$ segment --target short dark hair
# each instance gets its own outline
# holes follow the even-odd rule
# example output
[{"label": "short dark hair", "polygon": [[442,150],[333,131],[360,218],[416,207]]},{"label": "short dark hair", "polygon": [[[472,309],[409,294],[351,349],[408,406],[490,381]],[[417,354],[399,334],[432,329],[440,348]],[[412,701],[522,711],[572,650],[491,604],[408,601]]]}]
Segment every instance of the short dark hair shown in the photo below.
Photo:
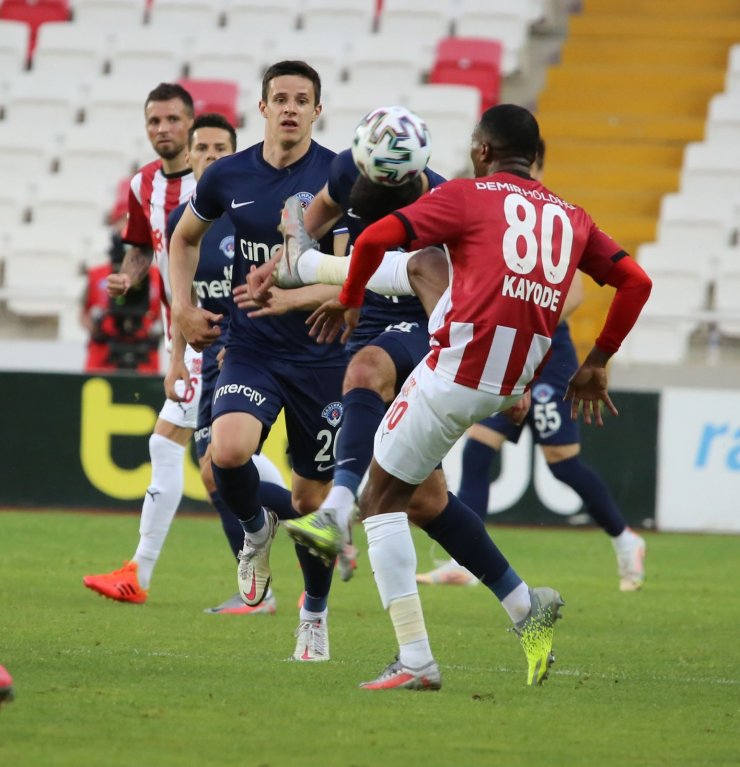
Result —
[{"label": "short dark hair", "polygon": [[194,103],[191,95],[182,85],[175,83],[161,83],[148,94],[145,103],[145,108],[152,102],[159,102],[177,99],[181,100],[190,116],[194,116]]},{"label": "short dark hair", "polygon": [[422,184],[420,174],[404,184],[397,186],[385,186],[371,181],[363,175],[359,175],[352,186],[349,200],[352,211],[366,224],[370,224],[401,208],[414,202],[422,195]]},{"label": "short dark hair", "polygon": [[236,151],[237,140],[236,131],[232,124],[229,122],[225,116],[219,113],[203,113],[196,117],[188,133],[188,146],[191,147],[195,131],[201,128],[215,128],[225,130],[229,134],[233,152]]},{"label": "short dark hair", "polygon": [[535,162],[540,138],[538,123],[530,111],[523,107],[511,104],[500,104],[486,110],[481,116],[478,126],[482,136],[500,158],[507,157],[515,157],[522,158],[530,165]]},{"label": "short dark hair", "polygon": [[545,158],[546,150],[546,145],[544,140],[540,137],[537,148],[537,153],[535,159],[535,166],[538,172],[543,170]]},{"label": "short dark hair", "polygon": [[317,105],[321,103],[321,80],[318,72],[305,62],[298,60],[284,60],[276,63],[270,66],[266,71],[263,77],[262,84],[262,100],[266,102],[268,97],[268,92],[270,81],[277,77],[287,75],[294,75],[306,78],[312,82],[314,90],[315,98],[314,104]]}]

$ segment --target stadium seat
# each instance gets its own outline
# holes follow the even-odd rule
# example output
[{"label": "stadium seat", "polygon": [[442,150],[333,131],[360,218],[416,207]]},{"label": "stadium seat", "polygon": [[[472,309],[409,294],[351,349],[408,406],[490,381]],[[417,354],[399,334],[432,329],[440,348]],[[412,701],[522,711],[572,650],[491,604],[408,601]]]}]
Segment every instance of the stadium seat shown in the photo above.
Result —
[{"label": "stadium seat", "polygon": [[678,320],[674,317],[650,316],[649,311],[645,310],[620,348],[618,355],[622,363],[633,364],[666,364],[673,365],[685,362],[688,355],[690,337],[696,325],[692,320]]},{"label": "stadium seat", "polygon": [[250,46],[257,40],[261,46],[267,41],[276,42],[282,35],[287,34],[296,29],[298,24],[300,6],[298,0],[272,0],[269,4],[261,0],[231,0],[226,10],[225,25],[240,34],[245,30],[250,30]]},{"label": "stadium seat", "polygon": [[410,93],[407,106],[421,116],[428,124],[432,140],[432,158],[429,163],[434,169],[448,177],[464,174],[469,170],[470,137],[479,117],[481,100],[478,89],[463,85],[428,84],[419,86]]},{"label": "stadium seat", "polygon": [[102,74],[106,59],[106,37],[99,33],[91,34],[89,27],[83,27],[75,23],[67,24],[44,24],[39,30],[33,62],[33,72],[36,77],[67,77],[78,81],[87,80]]},{"label": "stadium seat", "polygon": [[705,195],[717,198],[737,195],[740,188],[740,156],[737,152],[729,151],[724,144],[717,145],[707,142],[697,142],[686,145],[680,179],[680,188],[682,192],[690,193],[698,197]]},{"label": "stadium seat", "polygon": [[38,0],[34,2],[23,0],[4,0],[0,5],[0,19],[20,21],[28,25],[30,34],[27,52],[27,59],[29,63],[32,61],[35,48],[38,30],[44,24],[52,22],[67,22],[70,18],[69,0]]},{"label": "stadium seat", "polygon": [[239,83],[250,83],[261,78],[262,71],[272,57],[271,51],[268,55],[260,37],[254,44],[244,45],[240,29],[236,25],[217,29],[208,35],[199,36],[185,52],[187,77],[201,79],[220,79],[233,80]]},{"label": "stadium seat", "polygon": [[102,200],[111,199],[115,193],[116,178],[132,173],[143,158],[137,156],[139,144],[132,136],[122,134],[117,141],[111,141],[109,132],[96,125],[90,123],[77,126],[66,134],[59,156],[59,165],[58,174],[70,190],[74,190],[74,196],[96,202],[99,207]]},{"label": "stadium seat", "polygon": [[485,3],[476,5],[469,4],[461,7],[455,23],[455,35],[461,37],[485,38],[502,42],[501,73],[504,78],[519,72],[526,73],[529,67],[529,24],[527,15],[523,11],[526,4],[516,3],[505,11],[496,11],[496,4]]},{"label": "stadium seat", "polygon": [[71,303],[79,302],[84,281],[81,271],[81,260],[79,256],[79,244],[75,241],[66,241],[60,238],[51,238],[45,233],[40,233],[28,224],[14,234],[5,260],[3,294],[7,302],[8,309],[14,313],[25,316],[53,316],[66,309]]},{"label": "stadium seat", "polygon": [[270,59],[269,64],[284,59],[297,59],[306,61],[317,70],[321,78],[323,92],[328,92],[343,80],[347,63],[346,49],[344,45],[327,46],[325,37],[319,37],[299,31],[295,31],[281,36],[270,48]]},{"label": "stadium seat", "polygon": [[[729,199],[701,194],[686,192],[666,195],[662,198],[656,240],[663,245],[685,254],[690,258],[705,259],[710,257],[712,252],[728,246],[732,236],[732,207]],[[740,192],[740,183],[736,189]]]},{"label": "stadium seat", "polygon": [[423,48],[419,38],[398,36],[395,32],[383,32],[357,40],[348,54],[348,80],[357,87],[374,86],[379,82],[391,82],[405,90],[423,83],[431,64],[431,57]]},{"label": "stadium seat", "polygon": [[452,5],[449,0],[435,3],[424,2],[423,0],[384,0],[381,12],[379,16],[379,29],[383,33],[433,41],[450,34],[453,14]]},{"label": "stadium seat", "polygon": [[0,20],[0,78],[6,82],[25,70],[27,65],[30,36],[30,30],[28,24],[20,21],[8,20]]},{"label": "stadium seat", "polygon": [[6,124],[22,131],[35,126],[45,126],[51,137],[56,132],[63,132],[74,124],[78,119],[83,98],[83,90],[82,85],[66,77],[46,76],[36,77],[31,71],[12,80],[5,116]]},{"label": "stadium seat", "polygon": [[736,251],[736,262],[726,264],[720,269],[715,287],[714,300],[714,308],[717,313],[717,322],[718,328],[722,334],[735,337],[740,335],[740,251]]},{"label": "stadium seat", "polygon": [[707,118],[706,131],[706,142],[714,144],[736,145],[740,139],[740,88],[734,92],[730,92],[715,95],[710,101]]},{"label": "stadium seat", "polygon": [[144,21],[148,0],[74,0],[74,23],[90,29],[101,30],[117,30],[141,26]]},{"label": "stadium seat", "polygon": [[151,28],[166,30],[170,32],[177,31],[178,34],[196,36],[207,35],[211,31],[216,29],[221,23],[223,4],[212,0],[155,0],[150,7],[148,17],[148,24]]},{"label": "stadium seat", "polygon": [[727,67],[725,81],[725,91],[728,93],[740,93],[740,42],[730,48],[728,55]]},{"label": "stadium seat", "polygon": [[304,0],[301,17],[302,21],[301,31],[305,34],[310,34],[317,38],[322,38],[327,42],[327,30],[331,30],[331,44],[343,47],[347,51],[354,41],[372,33],[375,21],[373,0],[365,0],[358,4],[350,4],[343,0]]},{"label": "stadium seat", "polygon": [[159,82],[176,80],[182,73],[188,43],[183,36],[175,33],[169,33],[165,30],[144,27],[135,29],[129,28],[116,31],[109,60],[111,73],[117,77],[130,78],[140,78],[143,82],[155,84]]},{"label": "stadium seat", "polygon": [[158,81],[154,79],[144,81],[134,78],[119,78],[111,75],[99,78],[91,82],[85,105],[84,122],[93,126],[105,134],[115,131],[120,140],[141,146],[148,144],[145,133],[145,124],[144,103],[148,92]]},{"label": "stadium seat", "polygon": [[216,80],[180,78],[179,82],[193,97],[196,115],[205,112],[218,112],[224,115],[234,127],[238,126],[241,121],[238,111],[238,93],[239,89],[237,83],[233,81],[220,79]]},{"label": "stadium seat", "polygon": [[481,111],[497,104],[500,100],[502,45],[501,41],[481,38],[446,37],[438,42],[434,63],[429,79],[431,83],[461,84],[476,87],[481,93]]}]

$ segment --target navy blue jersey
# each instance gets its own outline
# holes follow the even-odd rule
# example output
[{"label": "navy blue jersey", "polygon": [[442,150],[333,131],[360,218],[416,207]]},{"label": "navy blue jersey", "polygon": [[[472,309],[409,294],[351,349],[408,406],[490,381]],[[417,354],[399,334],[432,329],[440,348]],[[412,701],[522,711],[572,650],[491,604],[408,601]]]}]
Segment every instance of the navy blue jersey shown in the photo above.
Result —
[{"label": "navy blue jersey", "polygon": [[[360,342],[383,331],[388,325],[404,321],[421,323],[426,328],[427,316],[419,300],[414,296],[402,296],[386,297],[366,290],[358,327],[353,334],[353,342]],[[350,205],[350,193],[359,172],[352,158],[351,150],[347,149],[339,153],[332,163],[329,175],[328,190],[330,196],[347,214],[345,218],[349,233],[350,247],[367,225],[352,212]],[[434,188],[446,180],[442,176],[427,168],[425,173],[429,182],[429,189]]]},{"label": "navy blue jersey", "polygon": [[[221,334],[215,342],[203,351],[203,372],[205,385],[205,371],[212,367],[218,372],[217,354],[225,344],[233,302],[231,296],[231,284],[234,255],[234,227],[228,217],[223,215],[213,223],[203,238],[200,248],[200,256],[193,283],[200,305],[205,309],[216,314],[222,314],[225,318],[220,322]],[[172,234],[183,213],[187,203],[183,203],[170,214],[167,223],[167,239],[169,243]],[[211,397],[213,391],[207,392],[204,387],[202,400]]]},{"label": "navy blue jersey", "polygon": [[[264,160],[262,143],[220,159],[207,168],[197,185],[190,202],[192,210],[201,220],[214,221],[225,213],[235,227],[235,253],[232,276],[233,286],[245,284],[246,276],[252,265],[265,263],[282,243],[282,236],[277,229],[283,204],[289,196],[297,195],[306,206],[325,183],[334,153],[312,141],[309,151],[296,162],[285,168],[276,169]],[[259,355],[281,359],[299,365],[312,365],[328,361],[338,362],[345,359],[344,347],[338,342],[331,344],[317,344],[309,335],[305,322],[310,313],[297,311],[274,317],[249,318],[232,303],[231,319],[227,341],[229,347],[241,347]]]}]

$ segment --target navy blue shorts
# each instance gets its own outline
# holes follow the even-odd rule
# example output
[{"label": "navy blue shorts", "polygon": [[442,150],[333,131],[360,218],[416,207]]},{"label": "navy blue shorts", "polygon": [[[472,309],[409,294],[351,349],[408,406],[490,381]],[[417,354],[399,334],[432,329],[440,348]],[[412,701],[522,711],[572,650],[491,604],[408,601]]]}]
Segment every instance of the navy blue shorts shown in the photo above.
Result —
[{"label": "navy blue shorts", "polygon": [[228,350],[213,393],[212,420],[231,412],[243,412],[253,415],[264,425],[261,443],[266,439],[280,411],[284,410],[289,453],[293,470],[302,478],[328,481],[333,477],[335,445],[343,414],[342,395],[342,383],[346,366],[306,367],[268,357],[255,358],[254,354],[242,349],[233,347]]},{"label": "navy blue shorts", "polygon": [[397,390],[417,365],[430,351],[428,325],[416,322],[399,322],[387,326],[383,332],[377,335],[352,337],[347,345],[348,352],[353,355],[367,346],[375,346],[383,349],[390,357],[397,372],[396,379],[396,386]]},{"label": "navy blue shorts", "polygon": [[203,351],[202,370],[201,374],[202,380],[202,390],[197,417],[197,424],[194,436],[196,453],[199,459],[203,459],[211,440],[212,404],[214,391],[219,374],[218,364],[216,358],[218,350],[222,347],[221,343],[217,348],[209,347]]},{"label": "navy blue shorts", "polygon": [[548,445],[566,445],[580,443],[580,435],[578,422],[570,419],[571,403],[563,401],[570,377],[574,374],[578,367],[577,355],[566,326],[562,324],[558,328],[559,332],[554,336],[551,356],[535,382],[531,387],[532,401],[530,410],[524,423],[518,426],[513,424],[504,414],[497,414],[483,420],[481,424],[505,435],[508,441],[517,443],[525,424],[530,426],[535,444]]}]

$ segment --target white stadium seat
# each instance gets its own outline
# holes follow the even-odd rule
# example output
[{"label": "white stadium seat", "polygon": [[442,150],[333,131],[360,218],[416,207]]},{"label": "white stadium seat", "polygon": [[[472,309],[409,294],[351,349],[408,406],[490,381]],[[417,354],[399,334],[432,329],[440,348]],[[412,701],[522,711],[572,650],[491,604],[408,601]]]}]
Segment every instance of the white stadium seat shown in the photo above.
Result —
[{"label": "white stadium seat", "polygon": [[260,79],[268,57],[261,40],[249,45],[243,45],[243,33],[233,25],[214,30],[211,34],[197,37],[186,53],[188,77],[206,79],[230,79],[242,84],[249,84]]},{"label": "white stadium seat", "polygon": [[706,126],[706,142],[713,144],[731,144],[735,146],[740,142],[740,89],[730,93],[717,94],[710,100]]},{"label": "white stadium seat", "polygon": [[76,122],[83,102],[83,90],[82,85],[64,76],[59,77],[47,75],[37,78],[31,71],[12,80],[10,94],[6,108],[5,123],[22,132],[35,125],[45,125],[53,136],[55,131],[62,132]]},{"label": "white stadium seat", "polygon": [[90,29],[99,30],[118,30],[129,27],[139,27],[143,25],[146,11],[147,0],[73,0],[74,25],[83,25]]},{"label": "white stadium seat", "polygon": [[[354,40],[359,39],[373,32],[375,2],[371,0],[364,0],[351,4],[343,0],[304,0],[302,8],[302,30],[304,34],[310,34],[317,38],[324,40],[326,44],[343,46],[347,48]],[[329,30],[331,31],[330,38],[326,39]]]},{"label": "white stadium seat", "polygon": [[694,142],[686,146],[680,180],[680,188],[682,192],[690,193],[698,197],[703,195],[708,197],[717,198],[737,196],[740,186],[740,153],[728,150],[724,144],[716,145],[706,142]]},{"label": "white stadium seat", "polygon": [[728,63],[726,72],[725,89],[726,93],[740,93],[740,43],[731,46],[728,56]]},{"label": "white stadium seat", "polygon": [[[730,199],[685,192],[666,195],[662,198],[656,236],[657,241],[665,246],[674,248],[682,253],[693,254],[693,259],[707,259],[713,251],[729,246],[732,233]],[[737,190],[740,196],[740,184]]]},{"label": "white stadium seat", "polygon": [[432,45],[440,38],[448,36],[451,30],[453,17],[452,4],[448,0],[434,3],[424,2],[417,0],[384,0],[379,22],[379,30],[386,34],[404,35],[412,39],[422,40],[427,39]]},{"label": "white stadium seat", "polygon": [[[226,27],[235,31],[242,36],[242,45],[247,47],[257,43],[262,46],[266,41],[275,42],[282,34],[288,34],[297,28],[300,6],[298,0],[272,0],[268,4],[262,0],[230,0],[226,12]],[[248,41],[244,39],[245,30],[249,30]]]},{"label": "white stadium seat", "polygon": [[269,63],[285,59],[294,59],[303,60],[310,64],[319,73],[322,83],[322,92],[327,92],[336,86],[343,78],[347,60],[343,45],[327,45],[325,37],[319,38],[301,31],[296,31],[281,36],[270,50],[271,58]]},{"label": "white stadium seat", "polygon": [[29,25],[21,21],[7,20],[0,20],[0,77],[9,79],[25,70],[30,36]]},{"label": "white stadium seat", "polygon": [[182,73],[188,43],[183,36],[162,30],[144,27],[135,29],[126,28],[116,32],[109,57],[111,72],[115,77],[140,78],[142,82],[155,84],[159,82],[176,80]]},{"label": "white stadium seat", "polygon": [[148,26],[152,28],[166,30],[171,33],[176,30],[178,34],[187,34],[197,36],[207,36],[220,25],[224,3],[211,0],[156,0],[151,5],[149,12]]},{"label": "white stadium seat", "polygon": [[394,31],[364,37],[356,41],[350,52],[348,62],[348,79],[353,85],[363,87],[381,82],[391,82],[402,88],[409,89],[423,83],[425,75],[431,67],[433,55],[433,47],[425,52],[418,37],[398,37]]},{"label": "white stadium seat", "polygon": [[42,24],[39,31],[33,59],[33,72],[36,77],[67,77],[79,80],[87,80],[102,74],[106,59],[106,37],[98,32],[92,35],[89,28],[73,23]]}]

